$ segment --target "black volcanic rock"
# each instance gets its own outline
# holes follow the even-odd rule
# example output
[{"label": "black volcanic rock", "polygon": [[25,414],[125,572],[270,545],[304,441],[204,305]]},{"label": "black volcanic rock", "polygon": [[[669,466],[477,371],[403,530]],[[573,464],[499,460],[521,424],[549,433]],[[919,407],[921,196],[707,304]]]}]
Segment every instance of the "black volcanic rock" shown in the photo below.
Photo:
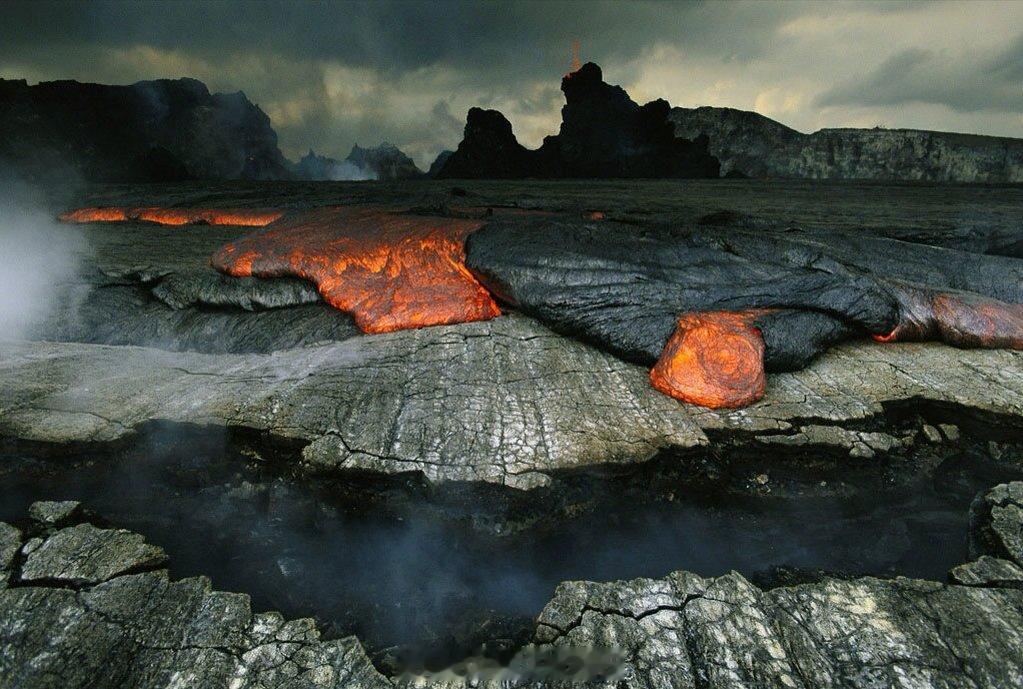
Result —
[{"label": "black volcanic rock", "polygon": [[282,179],[289,175],[268,117],[242,94],[211,94],[203,83],[193,79],[143,81],[126,87],[64,81],[44,82],[30,87],[25,80],[0,80],[0,160],[36,179],[55,179],[74,173],[90,181],[166,181],[186,178],[209,179]]},{"label": "black volcanic rock", "polygon": [[[1011,324],[1023,302],[1023,260],[974,254],[909,243],[837,233],[776,233],[710,228],[691,231],[650,230],[642,233],[627,225],[544,218],[538,219],[494,220],[466,240],[467,266],[494,295],[560,332],[578,336],[628,360],[649,364],[659,358],[680,314],[723,310],[778,309],[755,320],[765,342],[765,366],[768,371],[798,370],[834,343],[857,335],[887,335],[897,328],[915,328],[920,300],[940,292],[951,296],[948,312],[1004,313]],[[928,325],[907,339],[939,339],[961,346],[991,346],[967,333]]]},{"label": "black volcanic rock", "polygon": [[486,110],[474,107],[469,110],[463,138],[456,151],[449,156],[437,176],[443,178],[483,178],[510,179],[547,176],[539,164],[538,154],[523,147],[514,136],[510,122],[498,110]]},{"label": "black volcanic rock", "polygon": [[668,118],[671,108],[665,100],[656,100],[641,106],[635,103],[622,88],[604,83],[600,67],[588,62],[577,71],[564,77],[561,88],[566,98],[559,135],[546,137],[540,149],[531,152],[518,143],[506,118],[499,111],[474,108],[469,111],[464,139],[439,170],[438,176],[449,178],[615,178],[718,177],[719,163],[709,152],[706,136],[691,141],[676,137],[673,124]]},{"label": "black volcanic rock", "polygon": [[802,133],[755,112],[715,107],[673,108],[670,115],[677,135],[685,137],[709,135],[711,152],[720,159],[723,171],[728,177],[743,176],[776,178],[916,180],[1001,183],[1023,181],[1023,139],[907,129],[857,128],[823,129],[810,134]]},{"label": "black volcanic rock", "polygon": [[449,158],[454,154],[454,151],[448,150],[442,150],[437,156],[431,164],[427,173],[427,176],[432,177],[437,177],[440,171]]}]

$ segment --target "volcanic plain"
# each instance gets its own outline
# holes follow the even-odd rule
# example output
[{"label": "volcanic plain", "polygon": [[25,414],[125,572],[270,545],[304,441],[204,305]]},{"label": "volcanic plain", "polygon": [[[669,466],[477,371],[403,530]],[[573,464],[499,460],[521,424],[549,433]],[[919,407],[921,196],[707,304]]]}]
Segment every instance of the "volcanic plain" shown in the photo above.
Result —
[{"label": "volcanic plain", "polygon": [[[1023,189],[1017,186],[745,180],[487,182],[419,180],[393,183],[242,183],[90,186],[50,198],[51,217],[82,208],[150,209],[58,226],[82,240],[76,269],[57,280],[54,309],[21,340],[0,342],[0,482],[11,494],[0,525],[0,684],[88,686],[88,666],[54,666],[74,646],[92,661],[120,652],[126,685],[161,686],[172,676],[214,677],[248,686],[378,686],[466,682],[466,657],[516,663],[525,649],[614,647],[625,653],[606,681],[635,687],[1012,686],[1023,683],[1023,553],[1020,542],[1023,466],[1023,350],[958,347],[935,341],[889,342],[838,321],[786,321],[782,348],[765,325],[767,371],[761,391],[736,409],[686,403],[653,384],[646,325],[605,337],[600,313],[566,310],[555,279],[536,291],[529,250],[578,231],[597,243],[697,236],[725,245],[739,263],[773,251],[809,270],[926,283],[932,265],[940,287],[1002,301],[1010,332],[1023,290]],[[314,260],[287,258],[300,268],[274,278],[228,267],[225,247],[244,247],[255,227],[221,223],[214,211],[232,210],[223,223],[293,217],[330,207],[424,219],[469,240],[469,267],[488,289],[471,289],[472,318],[422,315],[444,290],[388,294],[404,310],[382,313],[376,299],[388,285],[366,283],[373,299],[350,300],[314,274]],[[454,589],[381,585],[384,570],[430,581],[428,562],[448,559],[436,568]],[[491,275],[474,263],[518,237],[525,246]],[[425,550],[391,536],[402,522],[425,530]],[[383,562],[351,544],[372,540],[403,555]],[[465,267],[445,253],[434,274],[470,279]],[[338,574],[327,561],[360,557],[368,561]],[[244,544],[230,558],[210,555],[228,541]],[[73,621],[63,635],[46,636],[57,619]],[[303,539],[308,546],[284,556],[272,551]],[[656,263],[636,241],[635,265]],[[214,591],[200,574],[249,598]],[[601,293],[611,301],[619,288],[608,278]],[[419,614],[412,623],[393,612],[404,607]],[[984,278],[965,284],[956,271]],[[873,297],[867,288],[849,311]]]}]

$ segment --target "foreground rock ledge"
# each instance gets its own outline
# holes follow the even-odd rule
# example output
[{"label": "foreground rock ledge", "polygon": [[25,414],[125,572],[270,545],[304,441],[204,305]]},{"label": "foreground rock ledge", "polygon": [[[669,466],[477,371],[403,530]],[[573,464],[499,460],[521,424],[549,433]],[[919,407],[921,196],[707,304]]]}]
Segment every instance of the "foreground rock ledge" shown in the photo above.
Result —
[{"label": "foreground rock ledge", "polygon": [[912,440],[855,430],[856,423],[883,413],[885,403],[912,400],[946,403],[1023,422],[1023,352],[958,350],[935,344],[880,345],[863,342],[836,348],[803,371],[769,376],[767,397],[749,408],[724,413],[683,405],[651,389],[646,370],[554,333],[530,319],[512,313],[492,321],[352,338],[344,341],[265,354],[207,354],[72,343],[0,343],[0,434],[10,438],[51,443],[114,442],[151,420],[251,428],[305,443],[302,463],[308,470],[369,470],[388,474],[419,470],[432,480],[487,481],[526,489],[547,483],[551,472],[594,465],[645,461],[664,448],[692,448],[708,442],[705,431],[727,429],[748,434],[762,442],[828,446],[866,456]]},{"label": "foreground rock ledge", "polygon": [[[644,689],[675,687],[690,689],[789,687],[794,689],[891,687],[1004,688],[1023,684],[1023,580],[957,585],[910,579],[824,579],[811,583],[762,591],[737,573],[708,579],[680,570],[663,578],[603,583],[565,582],[539,616],[534,642],[542,647],[617,647],[626,659],[621,681],[600,685]],[[391,681],[374,670],[357,638],[323,641],[311,619],[286,621],[276,612],[253,614],[246,595],[214,591],[204,577],[169,581],[160,551],[129,532],[80,524],[59,528],[39,519],[27,522],[25,531],[0,522],[0,686],[81,688],[134,687],[331,687],[356,689],[411,685],[465,687],[467,680],[451,671]],[[993,488],[983,499],[996,507],[1004,496],[1023,495],[1023,482]],[[35,566],[43,581],[25,578],[26,557],[45,546],[48,560]],[[1005,529],[1011,514],[983,514],[974,529]],[[506,672],[485,680],[469,678],[473,686],[523,686]],[[91,573],[71,581],[60,574],[70,571]],[[1018,559],[1001,567],[1019,569]],[[993,560],[986,551],[976,563]],[[1017,534],[1023,521],[1013,522]]]}]

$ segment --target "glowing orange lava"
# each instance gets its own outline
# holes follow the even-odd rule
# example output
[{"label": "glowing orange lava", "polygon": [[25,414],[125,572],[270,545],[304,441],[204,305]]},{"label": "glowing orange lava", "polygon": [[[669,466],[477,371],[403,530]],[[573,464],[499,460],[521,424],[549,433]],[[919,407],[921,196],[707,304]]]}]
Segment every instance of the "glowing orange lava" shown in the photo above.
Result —
[{"label": "glowing orange lava", "polygon": [[116,222],[137,221],[176,226],[192,224],[229,225],[261,227],[276,221],[284,215],[284,211],[269,209],[223,209],[144,207],[87,207],[60,214],[59,220],[63,222],[85,223],[94,222]]},{"label": "glowing orange lava", "polygon": [[734,312],[722,311],[685,314],[679,318],[677,327],[650,374],[651,383],[658,391],[686,402],[710,408],[735,408],[752,404],[763,396],[766,384],[764,365],[764,341],[754,321],[769,310],[747,310]]},{"label": "glowing orange lava", "polygon": [[376,207],[321,208],[284,219],[264,231],[253,233],[223,247],[212,256],[213,267],[232,276],[276,277],[294,275],[313,281],[328,304],[354,315],[357,325],[366,333],[379,333],[419,327],[490,319],[501,314],[496,303],[465,266],[464,240],[483,224],[476,220],[400,215]]},{"label": "glowing orange lava", "polygon": [[873,335],[874,340],[881,342],[938,340],[958,347],[1023,349],[1023,305],[1008,303],[976,294],[959,292],[944,292],[898,283],[895,287],[901,310],[900,322],[891,333]]}]

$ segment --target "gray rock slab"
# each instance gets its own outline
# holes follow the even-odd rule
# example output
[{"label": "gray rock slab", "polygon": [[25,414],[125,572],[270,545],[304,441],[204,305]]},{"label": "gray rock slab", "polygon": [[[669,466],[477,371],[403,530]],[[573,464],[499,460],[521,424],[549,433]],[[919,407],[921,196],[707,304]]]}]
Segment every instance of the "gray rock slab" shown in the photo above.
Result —
[{"label": "gray rock slab", "polygon": [[904,439],[825,430],[883,415],[886,402],[948,403],[1013,420],[1023,418],[1023,352],[959,350],[936,344],[879,345],[863,342],[836,348],[803,371],[769,376],[766,398],[745,410],[715,411],[684,405],[651,389],[646,370],[559,335],[522,316],[510,314],[492,321],[368,336],[267,354],[217,355],[127,347],[48,342],[0,343],[0,434],[19,439],[57,443],[117,440],[150,420],[248,427],[308,443],[302,455],[305,467],[314,470],[360,469],[388,473],[420,471],[433,480],[488,481],[527,489],[547,482],[551,472],[587,466],[644,461],[665,448],[689,448],[707,444],[706,430],[794,436],[791,443],[822,442],[854,455],[896,448]]},{"label": "gray rock slab", "polygon": [[707,580],[683,571],[662,578],[607,583],[573,582],[563,583],[540,617],[536,641],[543,644],[608,645],[620,647],[632,664],[628,687],[791,687],[795,688],[904,686],[989,688],[1019,686],[1023,679],[1023,606],[1023,591],[955,586],[909,579],[884,580],[865,578],[848,581],[825,578],[822,582],[762,591],[736,573]]},{"label": "gray rock slab", "polygon": [[1019,566],[1023,566],[1023,481],[1015,481],[996,486],[976,500],[971,509],[971,518],[973,522],[971,530],[971,551],[977,554],[983,553],[1010,560]]},{"label": "gray rock slab", "polygon": [[[323,641],[312,619],[286,620],[276,612],[253,614],[248,596],[211,590],[210,582],[204,577],[170,581],[165,570],[115,576],[102,583],[79,590],[62,587],[59,581],[42,586],[23,583],[0,591],[0,686],[24,689],[99,689],[188,687],[233,689],[283,687],[291,688],[382,689],[392,685],[373,668],[356,638]],[[111,571],[119,567],[117,553],[101,549],[92,556],[100,568]],[[77,526],[56,532],[51,539],[77,539]]]},{"label": "gray rock slab", "polygon": [[79,524],[59,531],[45,538],[33,538],[26,543],[22,550],[24,558],[19,575],[21,582],[42,581],[59,581],[77,585],[96,584],[128,572],[157,567],[167,562],[163,549],[146,543],[140,535],[124,530],[101,529],[89,524]]},{"label": "gray rock slab", "polygon": [[1023,586],[1023,569],[1011,562],[1006,560],[985,555],[972,562],[963,564],[953,568],[950,572],[950,578],[956,583],[973,586],[994,586],[1009,583],[1015,583]]},{"label": "gray rock slab", "polygon": [[64,524],[75,518],[81,511],[81,504],[76,501],[39,501],[32,504],[29,508],[29,517],[38,523],[51,526]]}]

